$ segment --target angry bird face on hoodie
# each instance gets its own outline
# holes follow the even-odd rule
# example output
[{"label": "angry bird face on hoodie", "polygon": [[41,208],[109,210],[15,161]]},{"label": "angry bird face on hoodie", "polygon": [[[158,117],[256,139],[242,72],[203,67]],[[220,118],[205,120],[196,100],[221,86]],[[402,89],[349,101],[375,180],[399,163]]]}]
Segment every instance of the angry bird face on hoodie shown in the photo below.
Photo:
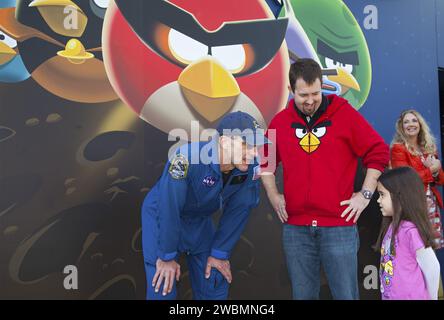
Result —
[{"label": "angry bird face on hoodie", "polygon": [[144,120],[165,132],[178,128],[189,130],[191,121],[199,120],[199,129],[214,128],[224,114],[239,110],[249,113],[264,126],[285,104],[287,93],[286,89],[288,64],[288,54],[284,39],[288,18],[276,19],[263,1],[253,0],[200,1],[196,0],[135,0],[131,1],[115,0],[108,9],[104,22],[103,46],[105,66],[112,85],[120,97]]}]

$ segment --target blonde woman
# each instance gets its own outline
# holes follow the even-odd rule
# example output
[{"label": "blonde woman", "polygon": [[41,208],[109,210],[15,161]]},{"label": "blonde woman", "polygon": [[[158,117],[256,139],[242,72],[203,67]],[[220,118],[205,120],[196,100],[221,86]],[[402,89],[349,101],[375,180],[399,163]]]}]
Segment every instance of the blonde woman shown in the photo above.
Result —
[{"label": "blonde woman", "polygon": [[390,151],[392,168],[407,166],[414,168],[421,178],[423,182],[426,192],[429,217],[433,227],[436,247],[441,249],[444,245],[440,210],[443,206],[443,200],[436,186],[444,184],[444,173],[440,161],[437,157],[437,149],[434,137],[431,133],[428,125],[420,113],[414,110],[407,110],[402,112],[396,123],[396,133],[392,142]]}]

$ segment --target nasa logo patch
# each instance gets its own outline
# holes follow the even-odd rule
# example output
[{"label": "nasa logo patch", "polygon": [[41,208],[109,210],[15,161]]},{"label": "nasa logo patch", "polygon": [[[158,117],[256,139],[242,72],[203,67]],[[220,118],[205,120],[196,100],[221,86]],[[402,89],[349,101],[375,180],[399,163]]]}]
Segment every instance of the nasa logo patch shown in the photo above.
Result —
[{"label": "nasa logo patch", "polygon": [[203,179],[203,183],[205,186],[212,187],[214,186],[216,182],[216,178],[212,176],[207,176]]}]

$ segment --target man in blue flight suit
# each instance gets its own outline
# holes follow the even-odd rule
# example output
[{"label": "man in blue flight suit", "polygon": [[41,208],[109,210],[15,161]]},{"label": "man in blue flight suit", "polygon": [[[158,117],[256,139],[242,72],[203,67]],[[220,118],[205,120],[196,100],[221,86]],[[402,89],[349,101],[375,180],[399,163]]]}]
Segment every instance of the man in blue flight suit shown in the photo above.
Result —
[{"label": "man in blue flight suit", "polygon": [[[227,115],[220,121],[217,129],[218,133],[208,142],[189,143],[179,148],[167,163],[161,177],[145,199],[142,208],[142,241],[147,283],[147,299],[155,299],[159,300],[176,298],[176,283],[180,276],[179,253],[186,253],[188,268],[194,299],[205,300],[226,299],[232,278],[229,259],[232,249],[239,239],[247,221],[250,212],[259,202],[259,170],[256,147],[268,142],[255,119],[246,113],[238,111]],[[211,215],[219,210],[223,211],[217,229],[213,224]]]}]

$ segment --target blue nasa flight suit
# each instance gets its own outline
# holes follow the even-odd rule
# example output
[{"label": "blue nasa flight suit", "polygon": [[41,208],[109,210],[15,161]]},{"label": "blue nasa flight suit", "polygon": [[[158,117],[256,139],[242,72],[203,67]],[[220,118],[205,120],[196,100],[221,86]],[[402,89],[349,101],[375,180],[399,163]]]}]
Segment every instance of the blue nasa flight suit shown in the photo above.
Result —
[{"label": "blue nasa flight suit", "polygon": [[[199,159],[199,154],[203,147],[209,149],[216,143],[211,141],[191,143],[183,146],[176,151],[176,155],[180,154],[189,161],[189,166],[185,177],[181,177],[180,172],[171,173],[171,164],[175,159],[168,162],[160,179],[146,197],[142,206],[142,242],[147,282],[147,299],[176,299],[176,287],[175,280],[172,292],[162,297],[163,283],[158,293],[154,292],[152,280],[156,271],[156,264],[157,258],[166,261],[177,259],[180,253],[186,253],[189,275],[193,292],[193,298],[197,300],[213,300],[226,299],[228,295],[229,284],[219,271],[212,267],[210,279],[205,279],[205,271],[207,259],[210,255],[218,259],[229,259],[232,249],[239,239],[247,221],[251,209],[257,206],[259,201],[259,181],[254,174],[257,163],[251,164],[247,172],[234,169],[224,188],[217,154],[210,154],[213,161],[209,164],[192,164],[191,159]],[[223,210],[217,229],[214,225],[211,216],[219,210]]]}]

